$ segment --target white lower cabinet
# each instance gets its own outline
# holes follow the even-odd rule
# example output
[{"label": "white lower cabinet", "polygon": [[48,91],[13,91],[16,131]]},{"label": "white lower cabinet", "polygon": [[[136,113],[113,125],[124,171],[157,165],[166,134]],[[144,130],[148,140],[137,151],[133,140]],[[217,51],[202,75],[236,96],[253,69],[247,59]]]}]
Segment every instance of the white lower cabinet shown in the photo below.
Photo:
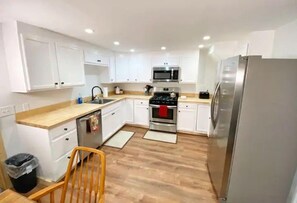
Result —
[{"label": "white lower cabinet", "polygon": [[104,142],[108,139],[124,125],[123,106],[123,102],[121,101],[102,109],[102,130],[103,142]]},{"label": "white lower cabinet", "polygon": [[125,118],[125,122],[131,124],[135,123],[134,122],[134,100],[132,99],[126,99],[125,102],[124,114]]},{"label": "white lower cabinet", "polygon": [[179,103],[178,105],[177,124],[177,130],[181,131],[185,131],[194,132],[196,128],[196,120],[197,104],[183,103]]},{"label": "white lower cabinet", "polygon": [[197,116],[197,120],[196,131],[200,133],[209,134],[210,122],[210,105],[204,105],[200,104],[198,105]]},{"label": "white lower cabinet", "polygon": [[149,126],[149,101],[147,100],[134,100],[134,123],[139,125],[148,126]]},{"label": "white lower cabinet", "polygon": [[179,102],[178,106],[177,127],[178,131],[192,132],[193,133],[209,134],[210,120],[210,105],[206,104],[185,103]]},{"label": "white lower cabinet", "polygon": [[76,127],[76,121],[74,120],[48,130],[40,128],[17,124],[17,128],[21,138],[23,144],[25,149],[24,153],[29,153],[33,155],[37,158],[39,162],[38,173],[38,177],[39,177],[48,181],[53,181],[55,182],[61,179],[64,175],[66,171],[71,153],[74,147],[78,146],[77,134]]}]

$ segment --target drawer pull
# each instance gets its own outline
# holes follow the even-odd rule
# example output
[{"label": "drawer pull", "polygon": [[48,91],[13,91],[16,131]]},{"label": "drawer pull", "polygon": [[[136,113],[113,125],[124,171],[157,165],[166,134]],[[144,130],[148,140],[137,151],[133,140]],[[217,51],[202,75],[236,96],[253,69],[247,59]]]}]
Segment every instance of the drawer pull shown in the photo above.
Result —
[{"label": "drawer pull", "polygon": [[68,156],[66,157],[69,159],[72,157]]},{"label": "drawer pull", "polygon": [[69,138],[65,138],[66,141],[69,141]]},{"label": "drawer pull", "polygon": [[67,131],[68,129],[69,128],[64,128],[64,131]]},{"label": "drawer pull", "polygon": [[113,116],[115,113],[112,113]]},{"label": "drawer pull", "polygon": [[189,107],[187,106],[186,106],[187,108]]}]

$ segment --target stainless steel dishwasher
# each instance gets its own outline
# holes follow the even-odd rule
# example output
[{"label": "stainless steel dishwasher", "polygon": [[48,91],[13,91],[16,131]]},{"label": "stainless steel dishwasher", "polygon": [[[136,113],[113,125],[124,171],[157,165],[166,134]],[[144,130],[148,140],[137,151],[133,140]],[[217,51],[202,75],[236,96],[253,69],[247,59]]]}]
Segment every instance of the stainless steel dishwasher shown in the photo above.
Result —
[{"label": "stainless steel dishwasher", "polygon": [[[77,119],[77,123],[78,141],[78,145],[92,148],[97,148],[102,145],[102,129],[101,110],[97,111]],[[98,120],[98,126],[99,126],[98,130],[94,131],[88,129],[88,123],[90,120],[91,116],[96,116]],[[85,151],[84,154],[80,154],[80,159],[82,160],[88,155]]]}]

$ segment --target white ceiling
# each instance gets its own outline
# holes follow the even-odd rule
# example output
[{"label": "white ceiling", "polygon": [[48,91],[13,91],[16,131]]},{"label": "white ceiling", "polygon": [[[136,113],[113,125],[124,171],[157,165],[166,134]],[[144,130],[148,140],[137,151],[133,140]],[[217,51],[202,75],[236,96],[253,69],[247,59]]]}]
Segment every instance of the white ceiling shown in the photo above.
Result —
[{"label": "white ceiling", "polygon": [[[186,49],[196,49],[198,44],[203,42],[202,37],[207,34],[213,38],[209,42],[236,39],[251,31],[273,29],[297,18],[297,0],[83,0],[0,0],[0,21],[11,19],[15,19],[62,33],[97,44],[110,49],[118,51],[127,51],[133,47],[137,51],[145,51],[160,50],[160,46],[167,46],[167,50]],[[95,34],[89,35],[84,32],[84,28],[91,28],[95,30]],[[122,44],[116,47],[112,44],[116,40]]]}]

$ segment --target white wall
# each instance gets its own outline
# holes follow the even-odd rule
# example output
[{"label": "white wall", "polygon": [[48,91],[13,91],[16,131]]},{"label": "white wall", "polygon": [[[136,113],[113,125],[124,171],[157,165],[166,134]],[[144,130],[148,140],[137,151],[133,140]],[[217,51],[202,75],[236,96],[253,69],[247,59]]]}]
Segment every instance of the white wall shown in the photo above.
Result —
[{"label": "white wall", "polygon": [[[148,85],[151,85],[157,87],[179,87],[181,91],[181,93],[196,93],[196,85],[194,84],[189,84],[171,83],[151,83]],[[145,84],[146,85],[147,85],[146,83],[134,84],[127,84],[120,83],[122,84],[114,84],[114,86],[119,86],[121,89],[129,91],[144,91]]]},{"label": "white wall", "polygon": [[[98,85],[102,87],[104,86],[100,84],[99,76],[98,75],[100,70],[94,66],[85,66],[86,80],[86,84],[85,86],[66,89],[59,90],[45,91],[25,94],[19,93],[14,93],[10,92],[10,87],[8,77],[8,73],[7,69],[4,49],[3,44],[2,29],[0,25],[0,107],[10,105],[16,105],[18,111],[22,109],[22,104],[28,103],[31,109],[43,106],[57,103],[74,99],[78,97],[79,93],[83,96],[91,96],[91,86]],[[3,139],[6,150],[8,156],[15,154],[22,151],[22,146],[19,141],[18,134],[16,130],[15,119],[14,115],[6,117],[0,118],[0,129]],[[110,90],[111,89],[112,85],[109,85]]]},{"label": "white wall", "polygon": [[280,27],[275,30],[275,35],[273,51],[273,57],[278,58],[297,58],[297,20],[287,24]]},{"label": "white wall", "polygon": [[273,30],[267,30],[263,31],[257,31],[249,33],[246,40],[248,43],[249,44],[248,49],[248,55],[262,55],[263,58],[271,58],[272,56],[274,40],[275,35],[275,31]]}]

